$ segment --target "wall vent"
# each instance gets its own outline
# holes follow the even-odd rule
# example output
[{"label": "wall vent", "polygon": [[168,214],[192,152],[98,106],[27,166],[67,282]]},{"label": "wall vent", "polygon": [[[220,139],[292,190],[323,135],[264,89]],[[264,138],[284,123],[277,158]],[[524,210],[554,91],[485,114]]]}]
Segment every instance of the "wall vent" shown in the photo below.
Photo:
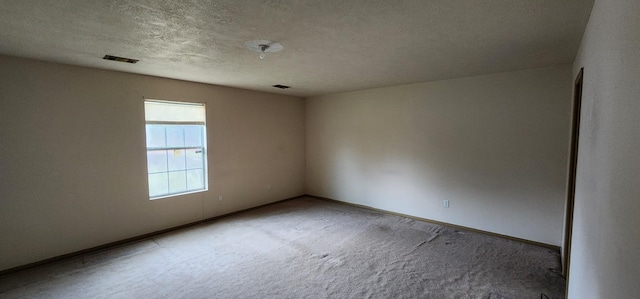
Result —
[{"label": "wall vent", "polygon": [[287,89],[291,87],[289,86],[283,85],[279,85],[280,84],[276,85],[271,86],[277,88],[282,89]]},{"label": "wall vent", "polygon": [[134,64],[138,62],[139,61],[138,59],[134,59],[121,57],[109,55],[106,55],[102,58],[105,60],[110,60],[114,61],[130,63]]}]

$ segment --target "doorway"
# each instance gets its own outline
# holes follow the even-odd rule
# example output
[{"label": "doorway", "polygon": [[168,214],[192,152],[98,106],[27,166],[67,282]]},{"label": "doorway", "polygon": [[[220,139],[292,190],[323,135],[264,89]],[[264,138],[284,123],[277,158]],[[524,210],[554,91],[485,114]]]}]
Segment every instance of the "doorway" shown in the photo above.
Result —
[{"label": "doorway", "polygon": [[575,190],[578,150],[581,106],[582,97],[583,77],[584,68],[581,68],[577,76],[574,84],[573,99],[573,106],[570,153],[569,158],[569,168],[567,189],[568,188],[565,220],[564,257],[562,265],[564,275],[568,283],[570,262],[571,247],[573,224],[573,219],[575,199]]}]

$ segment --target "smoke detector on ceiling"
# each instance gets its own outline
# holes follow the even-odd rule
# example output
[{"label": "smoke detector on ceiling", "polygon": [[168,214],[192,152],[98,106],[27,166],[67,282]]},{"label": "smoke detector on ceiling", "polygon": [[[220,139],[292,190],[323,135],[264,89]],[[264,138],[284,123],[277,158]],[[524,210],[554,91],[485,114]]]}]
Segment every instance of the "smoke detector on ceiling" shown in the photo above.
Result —
[{"label": "smoke detector on ceiling", "polygon": [[276,43],[268,40],[254,40],[245,42],[245,47],[251,51],[260,53],[259,58],[264,59],[267,53],[272,53],[281,51],[285,48],[279,43]]}]

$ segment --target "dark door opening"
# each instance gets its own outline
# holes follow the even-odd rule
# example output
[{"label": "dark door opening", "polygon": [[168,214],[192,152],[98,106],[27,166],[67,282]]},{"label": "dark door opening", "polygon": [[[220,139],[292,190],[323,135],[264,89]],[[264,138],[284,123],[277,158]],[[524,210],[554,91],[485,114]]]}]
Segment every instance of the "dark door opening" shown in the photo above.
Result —
[{"label": "dark door opening", "polygon": [[583,76],[584,67],[580,70],[574,84],[573,111],[573,116],[571,136],[570,154],[569,159],[569,165],[567,201],[566,209],[564,241],[564,250],[563,271],[568,283],[569,274],[571,247],[572,243],[573,217],[575,201],[575,190],[578,150],[581,104],[582,98]]}]

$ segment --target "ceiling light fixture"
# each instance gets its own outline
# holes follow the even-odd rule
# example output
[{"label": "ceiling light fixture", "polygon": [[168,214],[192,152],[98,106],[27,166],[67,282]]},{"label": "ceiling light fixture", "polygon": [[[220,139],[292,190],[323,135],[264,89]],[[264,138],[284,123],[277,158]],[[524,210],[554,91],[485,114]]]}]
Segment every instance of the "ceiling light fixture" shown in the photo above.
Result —
[{"label": "ceiling light fixture", "polygon": [[260,50],[261,48],[261,54],[259,56],[260,59],[264,59],[266,55],[265,50],[266,50],[270,47],[268,46],[270,45],[263,44],[259,45]]},{"label": "ceiling light fixture", "polygon": [[245,42],[245,47],[251,51],[260,53],[259,56],[260,59],[264,59],[268,53],[272,53],[281,51],[285,48],[281,44],[277,43],[267,40],[254,40]]}]

